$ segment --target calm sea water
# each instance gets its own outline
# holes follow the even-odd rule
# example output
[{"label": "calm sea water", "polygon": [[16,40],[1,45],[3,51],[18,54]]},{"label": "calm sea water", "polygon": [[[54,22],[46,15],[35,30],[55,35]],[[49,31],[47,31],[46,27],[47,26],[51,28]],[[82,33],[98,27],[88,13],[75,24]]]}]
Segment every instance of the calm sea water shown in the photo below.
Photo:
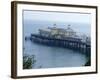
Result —
[{"label": "calm sea water", "polygon": [[[23,48],[24,52],[23,55],[26,54],[31,55],[35,55],[35,58],[36,62],[33,67],[34,68],[49,68],[64,67],[78,67],[84,65],[86,62],[86,57],[85,55],[78,52],[76,52],[72,50],[61,48],[57,47],[53,47],[37,44],[30,41],[31,40],[25,41],[25,36],[30,36],[31,33],[38,33],[38,29],[41,28],[52,27],[54,23],[52,22],[48,22],[32,21],[24,21],[23,28],[24,28],[23,31],[23,41],[24,41],[23,45],[24,49]],[[58,27],[64,28],[68,28],[67,27],[68,24],[72,25],[70,27],[76,31],[79,32],[84,33],[88,35],[90,34],[90,25],[88,24],[77,23],[73,23],[69,22],[71,23],[56,23]]]}]

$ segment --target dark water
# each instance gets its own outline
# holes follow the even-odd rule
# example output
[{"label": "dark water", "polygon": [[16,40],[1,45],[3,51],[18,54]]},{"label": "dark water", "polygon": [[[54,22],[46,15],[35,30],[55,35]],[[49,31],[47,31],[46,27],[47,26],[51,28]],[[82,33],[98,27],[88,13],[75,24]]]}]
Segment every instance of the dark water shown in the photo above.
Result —
[{"label": "dark water", "polygon": [[[77,52],[76,52],[72,50],[61,48],[57,47],[53,47],[37,44],[30,41],[31,40],[25,41],[25,36],[30,36],[31,33],[38,33],[38,29],[40,28],[44,28],[53,26],[53,22],[49,22],[49,23],[47,22],[43,23],[45,22],[29,21],[24,21],[23,30],[23,35],[24,33],[23,37],[24,43],[23,42],[24,51],[23,55],[26,54],[31,55],[35,55],[35,58],[36,62],[33,67],[34,68],[48,68],[63,67],[78,67],[84,65],[86,62],[86,56],[84,54]],[[88,24],[84,24],[72,23],[55,23],[59,26],[57,27],[67,28],[67,25],[70,24],[72,28],[73,29],[78,32],[80,32],[88,34],[90,33],[90,28]]]}]

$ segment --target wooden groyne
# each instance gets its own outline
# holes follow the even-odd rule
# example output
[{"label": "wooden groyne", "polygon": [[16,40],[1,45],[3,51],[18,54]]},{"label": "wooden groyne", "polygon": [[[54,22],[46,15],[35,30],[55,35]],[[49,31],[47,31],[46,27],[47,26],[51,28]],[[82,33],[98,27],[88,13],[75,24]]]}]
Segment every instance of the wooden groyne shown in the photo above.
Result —
[{"label": "wooden groyne", "polygon": [[86,53],[87,56],[89,56],[91,51],[91,45],[87,43],[81,41],[81,39],[74,38],[70,38],[69,40],[69,38],[65,40],[63,39],[58,39],[46,37],[40,35],[32,34],[31,35],[30,40],[33,42],[40,44],[51,46],[54,46],[66,48],[70,49],[81,52],[82,53]]}]

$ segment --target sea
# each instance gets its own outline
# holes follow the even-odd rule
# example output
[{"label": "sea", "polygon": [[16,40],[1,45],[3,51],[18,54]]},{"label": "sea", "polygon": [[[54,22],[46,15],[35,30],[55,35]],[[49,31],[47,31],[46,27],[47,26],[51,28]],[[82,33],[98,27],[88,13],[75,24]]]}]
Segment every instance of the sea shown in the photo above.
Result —
[{"label": "sea", "polygon": [[53,47],[40,44],[39,44],[32,42],[30,41],[32,40],[27,40],[26,42],[25,37],[30,37],[30,36],[32,33],[37,34],[38,34],[38,29],[43,29],[49,27],[53,27],[55,23],[56,25],[56,27],[61,28],[67,29],[67,28],[69,24],[71,28],[79,34],[81,34],[90,35],[91,33],[90,34],[91,30],[91,26],[90,24],[82,23],[68,22],[64,23],[66,22],[56,22],[40,21],[24,20],[23,25],[23,32],[22,30],[23,34],[23,57],[26,54],[32,56],[30,55],[34,55],[34,57],[36,61],[33,65],[32,63],[32,69],[48,68],[66,67],[80,67],[84,65],[85,65],[85,64],[87,60],[86,55],[82,54],[83,53],[76,52],[76,51],[65,48],[57,47]]}]

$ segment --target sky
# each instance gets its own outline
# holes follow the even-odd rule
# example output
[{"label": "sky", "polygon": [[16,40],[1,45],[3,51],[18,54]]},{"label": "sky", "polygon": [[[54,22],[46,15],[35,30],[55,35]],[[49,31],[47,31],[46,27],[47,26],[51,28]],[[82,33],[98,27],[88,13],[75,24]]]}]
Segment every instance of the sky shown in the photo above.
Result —
[{"label": "sky", "polygon": [[80,13],[76,13],[66,12],[67,13],[63,12],[54,12],[40,11],[34,11],[24,10],[23,13],[24,19],[27,20],[40,21],[51,21],[56,22],[54,21],[58,22],[56,21],[61,22],[74,22],[83,23],[90,24],[91,22],[91,14]]}]

